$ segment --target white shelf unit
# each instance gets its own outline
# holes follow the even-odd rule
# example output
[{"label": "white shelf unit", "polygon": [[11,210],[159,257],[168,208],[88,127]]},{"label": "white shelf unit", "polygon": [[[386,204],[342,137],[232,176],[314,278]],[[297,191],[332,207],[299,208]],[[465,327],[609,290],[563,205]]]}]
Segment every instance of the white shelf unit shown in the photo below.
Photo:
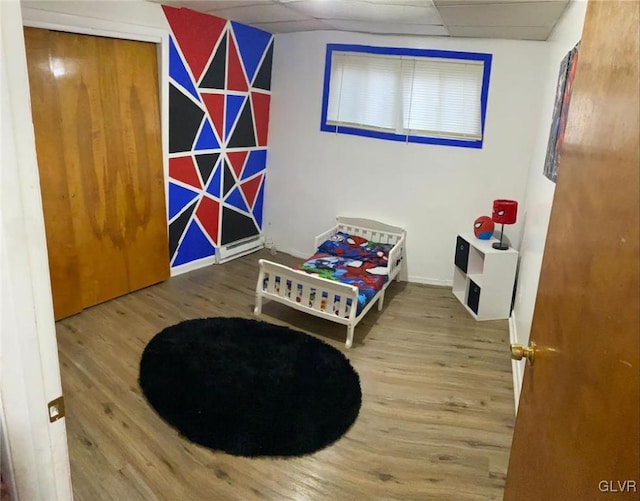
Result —
[{"label": "white shelf unit", "polygon": [[478,239],[472,234],[461,234],[457,236],[454,263],[453,285],[452,290],[453,294],[476,320],[492,320],[509,318],[510,314],[518,257],[518,253],[515,249],[501,250],[495,249],[491,246],[498,239],[482,240]]}]

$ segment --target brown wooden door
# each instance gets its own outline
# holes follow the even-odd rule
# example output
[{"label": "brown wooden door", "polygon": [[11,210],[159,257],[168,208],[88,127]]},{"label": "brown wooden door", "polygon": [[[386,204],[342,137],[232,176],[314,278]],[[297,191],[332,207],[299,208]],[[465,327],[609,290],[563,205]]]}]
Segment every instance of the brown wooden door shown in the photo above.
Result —
[{"label": "brown wooden door", "polygon": [[40,171],[54,305],[56,320],[90,306],[166,279],[169,274],[168,248],[161,143],[156,45],[148,43],[26,28],[25,37],[38,161]]},{"label": "brown wooden door", "polygon": [[638,2],[619,0],[592,1],[588,5],[569,114],[531,334],[538,347],[535,364],[526,367],[505,490],[506,501],[640,499],[640,454],[639,237],[639,105]]},{"label": "brown wooden door", "polygon": [[69,189],[67,153],[62,126],[62,107],[66,104],[62,101],[56,80],[61,71],[55,61],[51,61],[49,31],[26,28],[25,39],[30,80],[31,107],[37,145],[38,164],[46,232],[49,264],[55,318],[59,319],[81,311],[83,306],[80,284],[80,270],[78,266],[78,248],[76,243],[72,217],[71,198]]}]

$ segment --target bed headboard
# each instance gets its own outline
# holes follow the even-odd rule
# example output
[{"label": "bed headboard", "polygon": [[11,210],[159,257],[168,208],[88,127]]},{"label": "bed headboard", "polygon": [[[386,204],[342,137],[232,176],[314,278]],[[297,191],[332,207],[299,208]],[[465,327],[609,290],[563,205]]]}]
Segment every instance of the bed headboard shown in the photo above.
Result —
[{"label": "bed headboard", "polygon": [[406,234],[403,228],[386,224],[378,221],[362,218],[356,218],[337,216],[338,230],[353,235],[361,236],[375,242],[388,243],[395,244]]}]

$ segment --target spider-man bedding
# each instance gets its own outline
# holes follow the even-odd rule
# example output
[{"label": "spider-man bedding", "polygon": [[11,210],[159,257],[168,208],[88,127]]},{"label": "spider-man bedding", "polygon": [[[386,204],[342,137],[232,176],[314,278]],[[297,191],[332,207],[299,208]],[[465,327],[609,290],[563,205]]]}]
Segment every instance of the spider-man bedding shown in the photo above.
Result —
[{"label": "spider-man bedding", "polygon": [[393,246],[369,241],[361,237],[338,232],[330,239],[321,244],[316,253],[301,265],[299,269],[311,274],[317,275],[323,278],[355,286],[359,288],[357,313],[358,315],[368,303],[384,285],[388,280],[388,258],[389,252]]}]

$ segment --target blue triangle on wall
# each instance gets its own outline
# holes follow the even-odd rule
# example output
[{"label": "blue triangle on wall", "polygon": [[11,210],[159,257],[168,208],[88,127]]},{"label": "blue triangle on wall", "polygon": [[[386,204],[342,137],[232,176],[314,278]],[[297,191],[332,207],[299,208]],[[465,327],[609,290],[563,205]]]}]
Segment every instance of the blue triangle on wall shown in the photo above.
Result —
[{"label": "blue triangle on wall", "polygon": [[196,222],[193,219],[180,244],[174,261],[172,266],[177,266],[199,259],[215,255],[215,249],[211,243],[204,234]]},{"label": "blue triangle on wall", "polygon": [[262,229],[263,211],[264,187],[266,178],[262,183],[257,197],[254,206],[253,211],[253,215],[257,223],[259,228]]},{"label": "blue triangle on wall", "polygon": [[170,182],[169,185],[169,221],[176,215],[187,205],[198,196],[198,193]]},{"label": "blue triangle on wall", "polygon": [[206,192],[215,197],[219,199],[221,195],[221,182],[222,160],[219,160],[215,168],[215,170],[210,182],[206,189]]},{"label": "blue triangle on wall", "polygon": [[243,102],[246,96],[227,95],[226,99],[225,122],[225,138],[229,138],[229,133],[239,113]]},{"label": "blue triangle on wall", "polygon": [[243,198],[240,190],[238,186],[237,186],[225,200],[225,203],[246,212],[250,212],[249,211]]},{"label": "blue triangle on wall", "polygon": [[242,174],[242,180],[246,179],[259,172],[266,168],[266,161],[267,149],[261,150],[254,150],[250,152],[249,156]]},{"label": "blue triangle on wall", "polygon": [[241,59],[245,68],[249,82],[253,81],[258,65],[263,56],[272,37],[272,34],[257,28],[233,21],[231,21]]},{"label": "blue triangle on wall", "polygon": [[177,50],[172,35],[169,38],[169,74],[172,79],[186,90],[199,101],[201,101],[199,95],[184,64],[184,63]]},{"label": "blue triangle on wall", "polygon": [[220,145],[217,140],[214,133],[209,119],[205,117],[203,126],[194,148],[196,150],[200,150],[219,149]]}]

